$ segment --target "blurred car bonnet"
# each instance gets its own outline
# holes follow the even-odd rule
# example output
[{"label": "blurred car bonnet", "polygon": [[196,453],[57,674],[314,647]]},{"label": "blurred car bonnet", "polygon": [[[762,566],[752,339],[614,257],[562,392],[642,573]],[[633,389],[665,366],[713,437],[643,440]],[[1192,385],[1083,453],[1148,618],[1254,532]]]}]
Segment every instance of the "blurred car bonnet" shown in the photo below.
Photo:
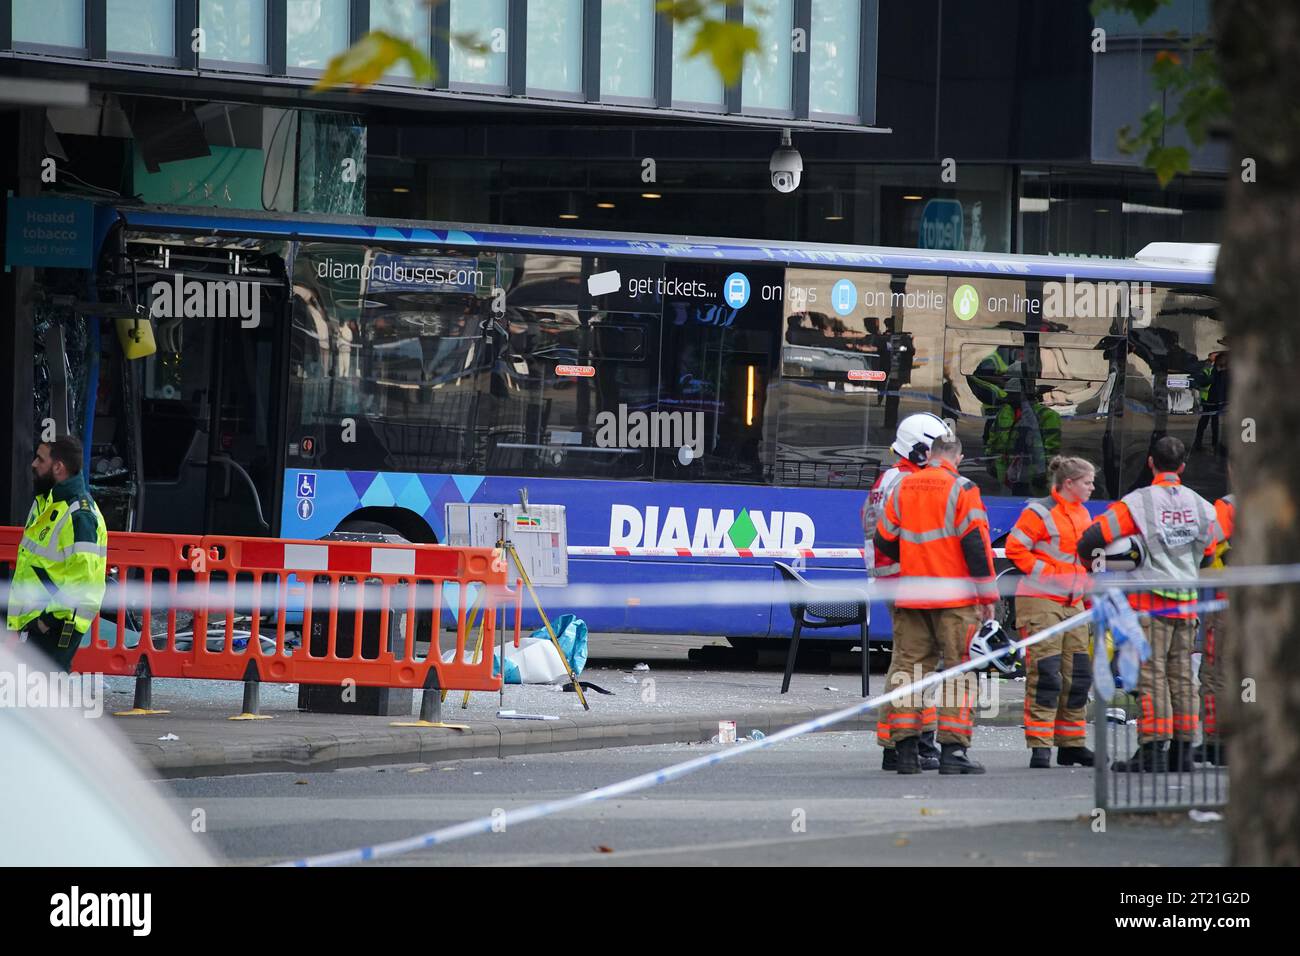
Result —
[{"label": "blurred car bonnet", "polygon": [[10,686],[0,686],[0,764],[5,782],[0,788],[0,866],[197,866],[217,864],[216,859],[169,805],[124,737],[111,726],[113,719],[99,702],[100,717],[86,716],[91,708],[40,700],[31,684],[51,686],[45,658],[0,630],[0,681]]}]

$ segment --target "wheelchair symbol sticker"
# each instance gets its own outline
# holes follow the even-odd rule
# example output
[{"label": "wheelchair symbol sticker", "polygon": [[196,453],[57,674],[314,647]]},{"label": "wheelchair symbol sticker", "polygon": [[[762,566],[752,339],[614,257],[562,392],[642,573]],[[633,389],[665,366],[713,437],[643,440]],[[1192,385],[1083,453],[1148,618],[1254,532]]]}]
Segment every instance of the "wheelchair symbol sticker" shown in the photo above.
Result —
[{"label": "wheelchair symbol sticker", "polygon": [[304,521],[310,519],[314,512],[314,506],[312,500],[308,498],[302,498],[298,500],[297,510],[298,516]]},{"label": "wheelchair symbol sticker", "polygon": [[316,487],[316,474],[312,473],[299,473],[297,481],[297,497],[307,499],[314,498]]}]

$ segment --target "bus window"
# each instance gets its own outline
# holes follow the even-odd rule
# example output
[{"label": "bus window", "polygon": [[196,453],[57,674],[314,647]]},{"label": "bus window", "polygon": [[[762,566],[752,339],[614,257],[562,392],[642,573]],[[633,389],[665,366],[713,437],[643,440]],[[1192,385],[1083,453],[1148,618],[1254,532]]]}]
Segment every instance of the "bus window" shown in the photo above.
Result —
[{"label": "bus window", "polygon": [[1055,454],[1081,456],[1098,466],[1096,496],[1115,497],[1115,470],[1105,463],[1118,454],[1121,408],[1118,402],[1122,340],[1115,338],[993,330],[949,330],[944,368],[950,384],[947,415],[955,420],[965,456],[960,470],[990,496],[1042,497],[1049,493],[1047,464]]},{"label": "bus window", "polygon": [[790,269],[787,275],[777,419],[773,429],[776,482],[781,485],[869,488],[880,468],[893,459],[889,449],[900,417],[920,411],[938,411],[936,381],[942,342],[943,278]]},{"label": "bus window", "polygon": [[1014,329],[1062,332],[1084,335],[1122,334],[1132,315],[1141,316],[1149,283],[1075,281],[1071,275],[1059,280],[1025,279],[998,279],[982,277],[949,277],[947,281],[948,300],[947,325],[953,329]]},{"label": "bus window", "polygon": [[1179,438],[1190,452],[1183,478],[1186,484],[1211,501],[1227,492],[1226,458],[1229,357],[1223,326],[1217,316],[1217,299],[1201,290],[1155,287],[1151,319],[1134,323],[1127,341],[1126,409],[1121,494],[1151,482],[1147,459],[1154,442],[1167,434]]},{"label": "bus window", "polygon": [[618,310],[620,304],[595,298],[598,304],[615,308],[592,309],[588,278],[603,265],[575,257],[516,255],[512,283],[507,290],[504,332],[494,338],[490,382],[480,386],[479,430],[487,451],[486,471],[496,474],[532,474],[550,477],[650,478],[651,458],[648,449],[620,443],[620,422],[625,435],[629,415],[653,408],[657,378],[657,315]]},{"label": "bus window", "polygon": [[742,272],[717,264],[670,263],[665,270],[658,408],[660,427],[646,437],[655,451],[655,478],[684,481],[724,481],[760,484],[772,480],[762,449],[766,416],[775,412],[767,400],[777,361],[783,273],[780,269],[747,267]]},{"label": "bus window", "polygon": [[[487,251],[471,257],[459,251],[394,254],[379,248],[304,242],[294,267],[289,402],[290,464],[346,469],[432,471],[470,471],[475,457],[474,431],[479,379],[485,377],[484,320],[491,315],[492,291],[502,280],[500,258]],[[300,442],[302,437],[313,437],[315,450],[309,456]]]}]

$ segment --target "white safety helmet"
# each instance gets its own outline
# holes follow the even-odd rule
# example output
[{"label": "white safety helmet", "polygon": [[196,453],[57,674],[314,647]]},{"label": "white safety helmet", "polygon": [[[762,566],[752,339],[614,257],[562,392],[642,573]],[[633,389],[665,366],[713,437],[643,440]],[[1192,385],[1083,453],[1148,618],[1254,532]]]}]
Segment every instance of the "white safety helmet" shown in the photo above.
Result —
[{"label": "white safety helmet", "polygon": [[[997,620],[990,620],[983,623],[971,640],[969,647],[969,655],[972,659],[1002,650],[1010,646],[1014,642]],[[990,662],[1003,674],[1015,674],[1017,667],[1018,652],[1008,652]]]},{"label": "white safety helmet", "polygon": [[939,437],[950,434],[950,430],[946,422],[934,414],[928,413],[917,413],[904,418],[898,427],[895,440],[891,447],[893,451],[917,465],[923,464],[928,457],[932,442]]},{"label": "white safety helmet", "polygon": [[1120,572],[1137,570],[1145,567],[1148,560],[1148,552],[1142,537],[1136,535],[1120,538],[1105,547],[1103,551],[1105,565],[1094,569],[1104,572]]}]

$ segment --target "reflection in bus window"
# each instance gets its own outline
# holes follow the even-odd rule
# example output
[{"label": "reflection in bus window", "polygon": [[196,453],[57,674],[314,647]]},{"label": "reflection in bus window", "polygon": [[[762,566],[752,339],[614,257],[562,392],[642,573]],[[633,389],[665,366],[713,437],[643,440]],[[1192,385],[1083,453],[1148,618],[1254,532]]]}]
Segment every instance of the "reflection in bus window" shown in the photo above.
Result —
[{"label": "reflection in bus window", "polygon": [[776,482],[781,485],[869,488],[879,468],[891,458],[888,449],[900,418],[918,411],[939,411],[943,300],[943,278],[793,269],[788,271],[775,444]]},{"label": "reflection in bus window", "polygon": [[1146,460],[1155,441],[1167,434],[1178,438],[1190,449],[1183,479],[1190,487],[1211,500],[1227,492],[1225,416],[1227,410],[1228,350],[1223,327],[1217,316],[1217,299],[1198,290],[1173,289],[1157,286],[1154,291],[1154,309],[1150,321],[1134,322],[1127,341],[1125,436],[1121,466],[1122,486],[1118,494],[1149,484],[1152,478]]},{"label": "reflection in bus window", "polygon": [[1047,465],[1056,453],[1083,457],[1099,465],[1097,497],[1113,494],[1113,469],[1109,480],[1104,465],[1117,438],[1121,410],[1113,401],[1119,340],[1114,338],[992,330],[949,330],[946,362],[957,414],[956,420],[965,455],[961,468],[987,495],[1044,496],[1049,492]]},{"label": "reflection in bus window", "polygon": [[761,483],[772,480],[762,446],[767,417],[774,412],[767,399],[776,364],[777,336],[773,333],[780,320],[780,301],[763,301],[763,289],[780,288],[783,272],[776,269],[747,269],[748,300],[736,308],[723,300],[723,288],[732,269],[711,264],[671,263],[666,270],[669,293],[664,296],[659,412],[681,415],[683,438],[686,424],[704,434],[688,452],[668,441],[660,441],[655,453],[655,477],[674,480]]}]

